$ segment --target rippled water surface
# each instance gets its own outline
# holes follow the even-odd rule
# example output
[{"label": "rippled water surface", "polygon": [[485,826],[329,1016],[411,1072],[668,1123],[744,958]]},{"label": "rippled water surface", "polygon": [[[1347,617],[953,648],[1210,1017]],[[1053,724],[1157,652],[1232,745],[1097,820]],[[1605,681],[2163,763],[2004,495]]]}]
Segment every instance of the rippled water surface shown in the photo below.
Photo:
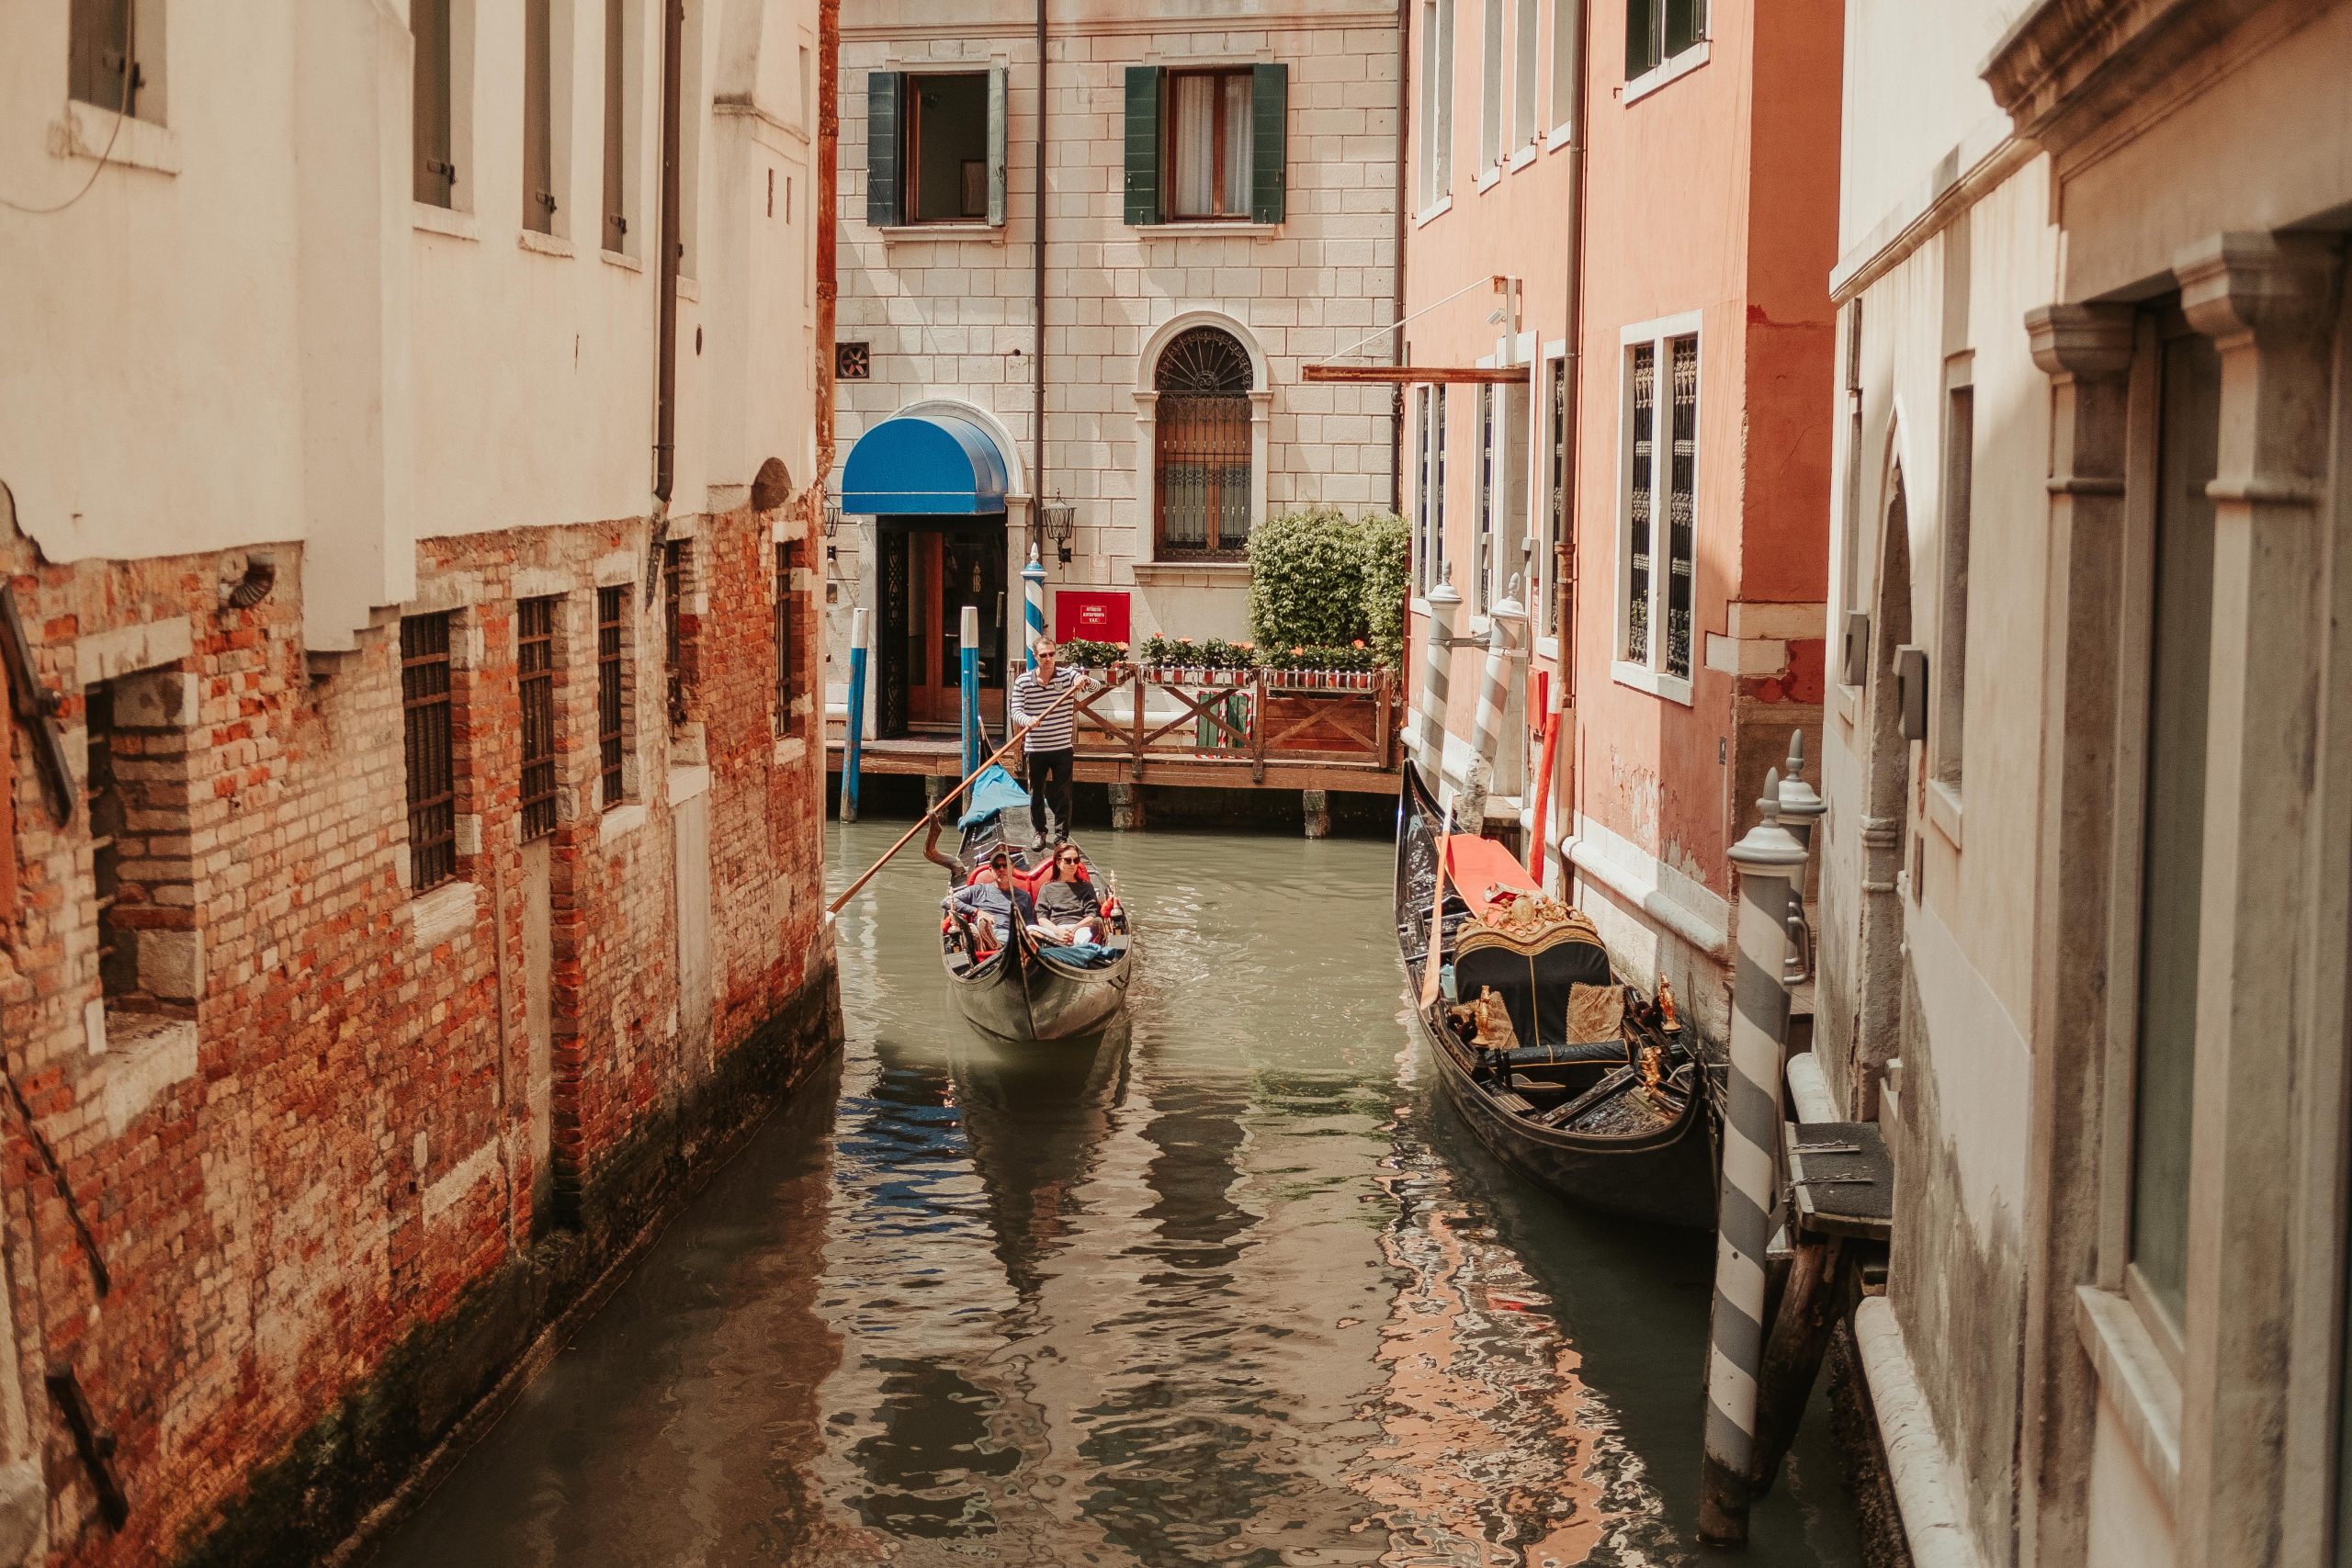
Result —
[{"label": "rippled water surface", "polygon": [[[454,1476],[388,1544],[383,1563],[704,1564],[1654,1564],[1691,1561],[1710,1244],[1578,1215],[1496,1168],[1456,1126],[1408,1033],[1390,926],[1388,849],[1377,843],[1159,833],[1094,840],[1135,908],[1143,944],[1128,1028],[1091,1047],[990,1044],[964,1027],[945,994],[932,938],[938,874],[910,852],[844,909],[839,931],[848,1054],[762,1130]],[[1816,1408],[1781,1490],[1758,1507],[1749,1564],[1858,1562],[1851,1517]],[[904,825],[873,822],[832,829],[837,883],[885,849]]]}]

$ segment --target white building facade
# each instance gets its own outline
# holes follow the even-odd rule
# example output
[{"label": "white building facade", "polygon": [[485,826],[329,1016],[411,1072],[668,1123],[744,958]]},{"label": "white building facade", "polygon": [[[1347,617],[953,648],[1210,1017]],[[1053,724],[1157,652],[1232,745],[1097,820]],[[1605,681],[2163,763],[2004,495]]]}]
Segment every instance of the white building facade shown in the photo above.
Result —
[{"label": "white building facade", "polygon": [[[1385,358],[1396,300],[1399,51],[1394,7],[1355,0],[1314,0],[1269,18],[1224,0],[1169,15],[1092,0],[1044,7],[1046,116],[1039,125],[1039,10],[1005,0],[880,0],[844,17],[841,73],[839,510],[826,549],[834,692],[842,691],[851,607],[875,612],[868,733],[889,736],[955,724],[956,617],[967,604],[981,611],[984,707],[1000,714],[1005,668],[1022,656],[1021,569],[1035,543],[1046,567],[1046,622],[1103,637],[1247,637],[1248,533],[1267,515],[1323,504],[1357,513],[1394,505],[1395,401],[1389,388],[1306,385],[1299,368],[1368,338]],[[904,469],[891,421],[944,422],[981,470],[917,494],[876,492],[862,475]],[[1042,272],[1035,232],[1040,153],[1046,169]],[[1043,301],[1043,441],[1039,440],[1039,303]]]}]

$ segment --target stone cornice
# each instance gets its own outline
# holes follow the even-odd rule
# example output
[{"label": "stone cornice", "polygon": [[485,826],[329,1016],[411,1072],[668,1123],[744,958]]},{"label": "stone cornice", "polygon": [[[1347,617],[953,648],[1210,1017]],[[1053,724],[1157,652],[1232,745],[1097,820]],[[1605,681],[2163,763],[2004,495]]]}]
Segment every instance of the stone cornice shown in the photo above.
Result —
[{"label": "stone cornice", "polygon": [[2129,369],[2133,347],[2133,310],[2126,305],[2058,304],[2033,309],[2026,317],[2030,350],[2037,366],[2051,376],[2070,376],[2081,380],[2104,380],[2122,376]]},{"label": "stone cornice", "polygon": [[2189,247],[2175,259],[2174,273],[2180,286],[2182,310],[2196,329],[2221,341],[2243,334],[2284,337],[2321,332],[2334,306],[2338,259],[2335,244],[2318,235],[2225,232]]},{"label": "stone cornice", "polygon": [[2300,21],[2317,14],[2310,0],[2043,0],[2018,20],[1994,51],[1981,73],[2018,132],[2056,153],[2093,134],[2177,70],[2217,44],[2249,19],[2269,10]]}]

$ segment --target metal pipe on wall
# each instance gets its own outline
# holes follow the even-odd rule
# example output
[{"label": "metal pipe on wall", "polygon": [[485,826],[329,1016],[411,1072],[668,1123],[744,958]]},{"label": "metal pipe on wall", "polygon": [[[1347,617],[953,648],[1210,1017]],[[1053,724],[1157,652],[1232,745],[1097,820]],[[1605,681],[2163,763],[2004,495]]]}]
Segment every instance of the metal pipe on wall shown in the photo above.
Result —
[{"label": "metal pipe on wall", "polygon": [[[1397,39],[1399,52],[1396,96],[1396,135],[1395,205],[1393,243],[1392,364],[1402,366],[1405,361],[1405,341],[1401,327],[1405,318],[1408,184],[1407,152],[1409,126],[1410,86],[1408,71],[1412,0],[1397,0]],[[1401,515],[1403,470],[1405,465],[1406,389],[1401,382],[1392,391],[1392,474],[1390,513]]]},{"label": "metal pipe on wall", "polygon": [[1576,0],[1573,52],[1567,66],[1571,84],[1568,215],[1570,227],[1566,249],[1567,325],[1561,372],[1566,381],[1562,415],[1568,423],[1562,466],[1562,532],[1555,547],[1558,599],[1556,614],[1559,671],[1557,710],[1563,716],[1556,744],[1567,773],[1555,797],[1567,818],[1566,830],[1559,835],[1564,890],[1573,886],[1575,871],[1567,857],[1581,799],[1581,745],[1577,709],[1577,538],[1580,458],[1582,336],[1585,320],[1583,267],[1588,199],[1587,62],[1589,50],[1590,0]]},{"label": "metal pipe on wall", "polygon": [[664,0],[661,141],[662,174],[658,269],[657,413],[654,492],[664,522],[673,491],[674,474],[677,293],[681,256],[681,111],[684,0]]},{"label": "metal pipe on wall", "polygon": [[810,522],[812,528],[821,525],[824,490],[830,477],[835,447],[834,400],[837,268],[840,0],[819,0],[819,31],[816,232],[815,236],[817,391],[815,412],[817,455]]},{"label": "metal pipe on wall", "polygon": [[1032,459],[1030,483],[1032,536],[1038,534],[1046,491],[1046,211],[1048,51],[1047,0],[1036,0],[1035,28],[1037,56],[1037,86],[1035,185],[1033,198],[1034,243],[1033,248],[1034,319]]}]

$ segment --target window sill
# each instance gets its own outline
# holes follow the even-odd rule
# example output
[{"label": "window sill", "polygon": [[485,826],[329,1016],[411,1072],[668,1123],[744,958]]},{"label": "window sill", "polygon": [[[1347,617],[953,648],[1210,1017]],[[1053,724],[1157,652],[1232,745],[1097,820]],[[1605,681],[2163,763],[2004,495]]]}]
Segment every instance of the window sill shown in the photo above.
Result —
[{"label": "window sill", "polygon": [[1433,204],[1422,209],[1416,217],[1416,227],[1424,226],[1451,210],[1452,198],[1450,194],[1441,197]]},{"label": "window sill", "polygon": [[606,264],[634,273],[642,274],[645,266],[640,259],[628,254],[599,249],[599,256]]},{"label": "window sill", "polygon": [[474,215],[469,212],[412,201],[413,225],[416,231],[470,242],[479,241],[479,232]]},{"label": "window sill", "polygon": [[518,247],[524,251],[553,257],[571,258],[577,254],[574,246],[568,239],[526,229],[518,231]]},{"label": "window sill", "polygon": [[711,782],[711,769],[706,764],[696,763],[673,766],[669,773],[667,791],[669,804],[673,807],[708,793]]},{"label": "window sill", "polygon": [[691,276],[681,274],[677,280],[675,293],[677,298],[683,300],[699,303],[699,288],[697,281]]},{"label": "window sill", "polygon": [[979,220],[879,226],[876,230],[887,243],[911,242],[984,239],[1001,243],[1005,236],[1005,226]]},{"label": "window sill", "polygon": [[96,1095],[109,1134],[118,1138],[140,1117],[160,1101],[172,1088],[196,1077],[198,1060],[198,1024],[192,1020],[113,1010],[106,1014],[110,1055],[98,1070],[104,1078]]},{"label": "window sill", "polygon": [[2181,1395],[2177,1378],[2131,1303],[2122,1294],[2085,1286],[2076,1288],[2076,1333],[2098,1377],[2101,1392],[2116,1411],[2165,1507],[2177,1507]]},{"label": "window sill", "polygon": [[598,840],[600,845],[610,845],[644,826],[649,818],[648,808],[643,801],[632,801],[608,807],[601,815],[598,825]]},{"label": "window sill", "polygon": [[1962,848],[1962,796],[1953,786],[1941,780],[1929,780],[1927,786],[1927,814],[1929,820],[1956,852]]},{"label": "window sill", "polygon": [[1687,707],[1693,705],[1693,687],[1690,679],[1675,677],[1642,665],[1618,660],[1611,664],[1611,675],[1616,682]]},{"label": "window sill", "polygon": [[181,148],[176,131],[163,124],[76,100],[68,100],[64,118],[54,126],[55,152],[62,156],[82,158],[175,175],[181,170]]},{"label": "window sill", "polygon": [[1159,586],[1245,587],[1249,581],[1250,570],[1247,561],[1200,560],[1196,561],[1170,560],[1166,561],[1136,561],[1129,569],[1137,585]]},{"label": "window sill", "polygon": [[775,743],[773,758],[774,765],[784,766],[798,761],[808,753],[808,742],[798,735],[790,735],[778,739]]},{"label": "window sill", "polygon": [[1484,169],[1476,177],[1475,184],[1476,190],[1482,194],[1490,190],[1499,184],[1502,176],[1502,167],[1498,164]]},{"label": "window sill", "polygon": [[1535,640],[1534,649],[1537,657],[1548,659],[1557,661],[1560,657],[1560,642],[1556,637],[1538,636]]},{"label": "window sill", "polygon": [[1536,160],[1541,149],[1539,143],[1532,141],[1511,155],[1506,167],[1514,172],[1530,167]]},{"label": "window sill", "polygon": [[1709,42],[1702,40],[1640,75],[1625,82],[1620,102],[1628,106],[1703,66],[1709,59]]},{"label": "window sill", "polygon": [[1859,723],[1863,689],[1859,686],[1841,683],[1836,687],[1836,705],[1840,719],[1850,728]]},{"label": "window sill", "polygon": [[470,931],[475,922],[480,890],[476,883],[451,880],[412,898],[407,906],[414,948],[426,953]]},{"label": "window sill", "polygon": [[1572,146],[1574,141],[1574,129],[1572,125],[1563,124],[1553,129],[1544,140],[1544,147],[1546,152],[1556,152]]},{"label": "window sill", "polygon": [[1150,225],[1136,225],[1137,235],[1148,238],[1218,237],[1248,237],[1260,240],[1271,238],[1280,233],[1283,225],[1239,220],[1176,220]]}]

